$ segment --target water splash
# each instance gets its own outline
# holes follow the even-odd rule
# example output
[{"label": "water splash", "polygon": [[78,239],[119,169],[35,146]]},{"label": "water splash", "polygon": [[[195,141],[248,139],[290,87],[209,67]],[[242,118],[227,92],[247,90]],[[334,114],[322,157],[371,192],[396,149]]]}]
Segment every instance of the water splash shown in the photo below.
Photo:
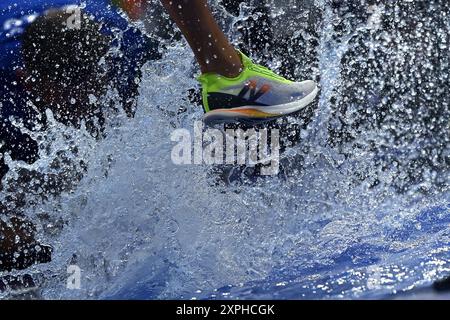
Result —
[{"label": "water splash", "polygon": [[[390,34],[388,42],[384,24],[393,13],[395,23],[400,24],[408,19],[397,15],[398,5],[349,4],[344,9],[331,2],[317,1],[306,4],[297,23],[309,26],[301,30],[284,29],[286,34],[272,57],[257,52],[255,57],[281,72],[296,78],[309,77],[320,79],[321,93],[317,109],[310,124],[300,132],[301,141],[284,153],[285,176],[259,180],[235,187],[218,184],[211,168],[200,166],[179,167],[172,164],[170,133],[177,128],[189,128],[194,120],[201,119],[201,110],[187,99],[188,93],[198,86],[193,79],[196,72],[192,55],[184,42],[169,43],[162,59],[145,64],[137,112],[134,119],[128,119],[120,112],[110,113],[105,138],[97,142],[84,130],[73,130],[53,123],[48,135],[37,138],[50,145],[37,163],[30,166],[9,161],[12,170],[8,179],[15,179],[20,168],[33,169],[45,175],[62,170],[48,165],[63,150],[70,158],[82,160],[68,170],[73,174],[81,170],[85,174],[59,196],[41,198],[39,191],[27,197],[27,215],[38,221],[40,238],[54,246],[53,262],[26,270],[39,278],[43,298],[329,298],[376,297],[428,283],[448,272],[448,219],[449,215],[448,170],[448,99],[436,96],[443,112],[428,123],[442,123],[439,140],[433,146],[440,156],[419,180],[407,179],[409,172],[402,161],[398,161],[395,170],[390,165],[394,159],[412,160],[416,154],[410,152],[431,141],[411,139],[408,143],[396,144],[392,137],[408,129],[407,125],[386,130],[372,124],[370,111],[378,116],[377,103],[384,97],[366,93],[369,88],[355,80],[352,66],[356,64],[368,72],[367,79],[377,84],[382,84],[388,71],[379,66],[366,67],[377,59],[377,51],[395,54],[385,42],[408,46],[402,32]],[[236,17],[220,11],[231,33],[240,25],[253,25],[265,16],[257,14],[258,7],[241,5],[241,14]],[[82,268],[82,289],[70,292],[65,286],[68,264],[76,264]],[[289,16],[291,12],[280,7],[270,17],[272,27]],[[242,38],[232,35],[237,44],[252,49],[252,40],[242,31]],[[405,81],[401,94],[411,97],[417,88]],[[408,187],[399,189],[395,182],[399,176],[408,181]],[[295,61],[290,72],[282,68],[294,55]],[[302,44],[309,53],[299,57],[298,49]],[[369,110],[362,125],[353,126],[362,122],[361,109]],[[404,120],[401,114],[392,114],[397,124]],[[354,54],[367,47],[365,58]],[[336,136],[337,128],[348,136]],[[415,15],[420,21],[420,7]],[[398,68],[403,58],[394,63]],[[62,228],[53,227],[58,221]]]}]

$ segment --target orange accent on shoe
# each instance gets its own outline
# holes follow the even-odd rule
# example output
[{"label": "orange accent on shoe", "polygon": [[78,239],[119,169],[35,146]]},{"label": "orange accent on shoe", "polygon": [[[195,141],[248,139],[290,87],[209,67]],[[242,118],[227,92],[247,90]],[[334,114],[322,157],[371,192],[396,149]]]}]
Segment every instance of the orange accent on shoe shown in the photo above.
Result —
[{"label": "orange accent on shoe", "polygon": [[267,84],[264,84],[261,88],[260,90],[262,93],[266,93],[270,91],[271,90],[271,86]]},{"label": "orange accent on shoe", "polygon": [[269,118],[278,116],[275,114],[266,113],[259,110],[249,108],[247,109],[237,109],[239,110],[231,109],[226,109],[223,111],[227,112],[244,114],[244,115],[255,118]]},{"label": "orange accent on shoe", "polygon": [[256,89],[257,87],[257,82],[253,80],[250,80],[248,85],[250,89]]}]

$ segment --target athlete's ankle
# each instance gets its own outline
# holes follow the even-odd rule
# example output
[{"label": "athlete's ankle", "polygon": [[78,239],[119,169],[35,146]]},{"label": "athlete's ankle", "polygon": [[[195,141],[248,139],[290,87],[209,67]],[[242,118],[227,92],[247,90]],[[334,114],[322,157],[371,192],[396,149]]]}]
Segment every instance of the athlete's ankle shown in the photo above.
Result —
[{"label": "athlete's ankle", "polygon": [[216,74],[228,78],[232,79],[238,77],[244,70],[244,66],[243,59],[241,53],[237,50],[235,50],[235,55],[231,56],[219,55],[221,56],[215,55],[213,61],[206,61],[206,67],[202,68],[202,74]]}]

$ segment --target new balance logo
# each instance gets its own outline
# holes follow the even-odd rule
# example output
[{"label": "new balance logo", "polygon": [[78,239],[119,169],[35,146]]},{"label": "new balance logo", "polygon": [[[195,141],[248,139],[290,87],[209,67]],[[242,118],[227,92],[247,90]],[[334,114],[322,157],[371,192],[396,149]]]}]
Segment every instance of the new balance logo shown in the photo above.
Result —
[{"label": "new balance logo", "polygon": [[[267,84],[264,84],[258,91],[257,88],[257,82],[252,80],[251,79],[244,87],[241,91],[238,96],[239,98],[248,100],[250,102],[255,102],[265,94],[270,91],[271,87]],[[248,98],[246,97],[247,93],[249,93]]]}]

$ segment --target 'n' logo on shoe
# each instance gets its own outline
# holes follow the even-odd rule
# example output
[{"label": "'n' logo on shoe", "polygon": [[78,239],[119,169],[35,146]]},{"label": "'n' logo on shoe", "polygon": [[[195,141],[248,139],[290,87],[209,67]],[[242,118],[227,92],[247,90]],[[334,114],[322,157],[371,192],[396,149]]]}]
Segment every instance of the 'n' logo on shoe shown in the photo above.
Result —
[{"label": "'n' logo on shoe", "polygon": [[246,94],[249,93],[249,97],[248,101],[251,102],[255,102],[265,94],[270,91],[271,87],[267,84],[264,84],[257,92],[257,82],[253,80],[250,80],[244,87],[241,91],[238,96],[240,98],[245,99]]}]

